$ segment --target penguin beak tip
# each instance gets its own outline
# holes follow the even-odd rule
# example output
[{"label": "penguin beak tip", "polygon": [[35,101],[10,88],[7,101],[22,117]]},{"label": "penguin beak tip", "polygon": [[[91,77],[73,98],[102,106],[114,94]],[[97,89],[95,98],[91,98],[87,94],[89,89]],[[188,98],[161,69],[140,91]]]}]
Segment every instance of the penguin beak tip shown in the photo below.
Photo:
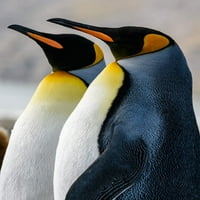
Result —
[{"label": "penguin beak tip", "polygon": [[48,22],[54,23],[62,25],[66,25],[67,20],[60,18],[51,18],[46,21]]},{"label": "penguin beak tip", "polygon": [[45,20],[48,22],[52,22],[57,21],[58,18],[52,18]]},{"label": "penguin beak tip", "polygon": [[32,31],[32,30],[26,27],[20,25],[14,24],[10,25],[7,27],[7,28],[11,29],[26,35],[28,31]]},{"label": "penguin beak tip", "polygon": [[61,25],[67,27],[71,28],[75,28],[75,26],[79,24],[79,23],[65,19],[61,18],[50,18],[52,19],[48,19],[47,21],[53,23]]},{"label": "penguin beak tip", "polygon": [[13,24],[6,27],[10,29],[15,29],[17,25]]}]

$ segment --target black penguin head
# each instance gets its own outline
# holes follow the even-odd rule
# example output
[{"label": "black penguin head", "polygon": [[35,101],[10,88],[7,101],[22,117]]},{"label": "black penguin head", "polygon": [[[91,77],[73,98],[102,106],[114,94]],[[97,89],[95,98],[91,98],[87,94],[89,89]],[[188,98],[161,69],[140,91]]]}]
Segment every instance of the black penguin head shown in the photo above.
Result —
[{"label": "black penguin head", "polygon": [[96,37],[102,40],[108,44],[116,60],[125,58],[154,52],[165,48],[175,42],[170,38],[170,37],[158,31],[147,28],[129,26],[131,27],[111,28],[99,27],[83,24],[68,20],[57,18],[49,19],[48,21],[68,27],[87,33]]},{"label": "black penguin head", "polygon": [[7,27],[20,32],[25,35],[34,40],[40,45],[44,52],[46,56],[54,71],[59,70],[69,71],[78,69],[94,65],[103,59],[103,55],[102,51],[98,45],[94,43],[87,39],[77,35],[71,34],[52,34],[40,32],[31,29],[20,25],[11,25]]}]

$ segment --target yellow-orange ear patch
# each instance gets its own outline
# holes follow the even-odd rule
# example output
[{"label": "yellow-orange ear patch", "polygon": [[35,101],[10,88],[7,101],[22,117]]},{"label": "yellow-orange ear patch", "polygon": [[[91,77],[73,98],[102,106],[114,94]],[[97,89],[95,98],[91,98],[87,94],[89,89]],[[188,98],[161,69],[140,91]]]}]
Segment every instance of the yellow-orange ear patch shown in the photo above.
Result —
[{"label": "yellow-orange ear patch", "polygon": [[62,49],[63,47],[61,44],[56,41],[53,40],[39,35],[33,33],[27,32],[27,36],[28,35],[32,38],[44,43],[50,46],[58,49]]},{"label": "yellow-orange ear patch", "polygon": [[89,34],[93,36],[103,40],[104,41],[110,42],[114,42],[112,38],[109,36],[101,32],[88,29],[75,26],[73,28]]},{"label": "yellow-orange ear patch", "polygon": [[157,34],[149,34],[145,36],[144,41],[143,49],[142,50],[139,54],[142,54],[156,51],[168,46],[170,42],[169,39],[164,36]]},{"label": "yellow-orange ear patch", "polygon": [[101,61],[104,57],[103,53],[100,47],[96,44],[92,45],[94,46],[94,48],[96,56],[95,61],[94,60],[93,65]]}]

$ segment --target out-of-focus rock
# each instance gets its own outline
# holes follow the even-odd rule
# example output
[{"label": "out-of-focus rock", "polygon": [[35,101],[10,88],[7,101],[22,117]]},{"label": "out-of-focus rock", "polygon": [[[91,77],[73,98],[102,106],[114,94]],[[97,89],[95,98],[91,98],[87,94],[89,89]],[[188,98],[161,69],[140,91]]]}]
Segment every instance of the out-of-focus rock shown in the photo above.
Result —
[{"label": "out-of-focus rock", "polygon": [[10,134],[16,120],[13,118],[0,118],[0,130],[1,132],[1,128],[3,131],[2,127],[3,128],[6,130],[8,130],[6,131]]},{"label": "out-of-focus rock", "polygon": [[8,131],[4,128],[0,126],[0,168],[1,170],[1,166],[3,161],[4,155],[6,151],[7,146],[9,141],[9,136]]}]

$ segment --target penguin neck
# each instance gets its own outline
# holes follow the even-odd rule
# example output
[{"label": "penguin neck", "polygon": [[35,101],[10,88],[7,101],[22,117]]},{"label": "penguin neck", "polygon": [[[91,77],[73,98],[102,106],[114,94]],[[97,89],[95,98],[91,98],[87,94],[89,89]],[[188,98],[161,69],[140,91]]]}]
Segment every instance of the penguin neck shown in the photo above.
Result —
[{"label": "penguin neck", "polygon": [[[152,53],[125,59],[118,61],[118,62],[128,73],[134,90],[142,90],[144,89],[147,93],[147,90],[153,94],[156,94],[155,97],[159,98],[167,92],[171,92],[174,94],[178,93],[182,96],[189,92],[190,95],[186,96],[191,96],[192,81],[191,74],[188,67],[185,59],[181,51],[177,45],[173,45],[157,52]],[[144,92],[139,94],[144,95],[145,99],[148,99],[148,97]],[[136,88],[135,84],[138,84]]]},{"label": "penguin neck", "polygon": [[169,47],[157,52],[143,55],[131,58],[118,61],[119,64],[126,70],[129,75],[130,86],[130,90],[135,100],[142,107],[147,110],[151,110],[151,112],[156,112],[163,115],[163,112],[167,112],[174,111],[175,113],[179,113],[181,117],[186,117],[186,115],[191,115],[192,110],[183,110],[184,107],[188,109],[192,108],[192,82],[191,75],[184,57],[181,51],[177,45],[173,45]]},{"label": "penguin neck", "polygon": [[102,113],[102,119],[103,121],[106,116],[106,115],[114,100],[118,94],[119,90],[123,84],[125,74],[124,73],[123,69],[115,62],[113,62],[108,65],[94,80],[89,86],[87,91],[83,97],[83,100],[84,104],[88,104],[84,102],[86,98],[89,103],[88,99],[92,99],[92,101],[90,101],[90,106],[93,106],[93,109],[91,109],[92,112],[95,111],[94,114],[95,113],[97,109]]},{"label": "penguin neck", "polygon": [[86,83],[90,84],[96,77],[105,67],[105,61],[104,59],[102,60],[96,64],[88,67],[77,70],[70,71],[70,73],[71,73],[83,79]]},{"label": "penguin neck", "polygon": [[159,51],[154,52],[133,57],[125,59],[122,59],[118,61],[119,65],[123,66],[124,69],[130,74],[135,77],[140,75],[146,77],[148,82],[149,77],[150,78],[159,79],[164,79],[168,78],[169,80],[185,78],[187,75],[191,80],[191,75],[184,56],[182,52],[179,47],[175,44],[172,45]]},{"label": "penguin neck", "polygon": [[[83,95],[87,88],[84,82],[77,77],[67,72],[63,71],[56,71],[48,75],[41,81],[32,97],[30,102],[28,106],[34,106],[34,107],[38,106],[42,106],[43,108],[50,109],[54,109],[58,110],[60,106],[60,111],[65,111],[63,112],[69,111],[71,112],[72,110],[79,101],[80,99]],[[66,110],[63,110],[64,107],[66,107]]]}]

